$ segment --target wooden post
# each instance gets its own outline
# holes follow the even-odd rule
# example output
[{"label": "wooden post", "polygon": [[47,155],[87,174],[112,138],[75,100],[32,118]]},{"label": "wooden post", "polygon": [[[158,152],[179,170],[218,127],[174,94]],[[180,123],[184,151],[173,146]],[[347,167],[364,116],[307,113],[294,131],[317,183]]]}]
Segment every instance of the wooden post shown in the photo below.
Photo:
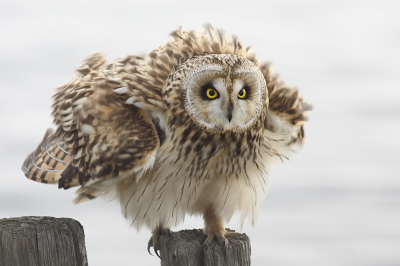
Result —
[{"label": "wooden post", "polygon": [[75,220],[68,218],[40,217],[29,216],[16,218],[0,219],[0,266],[27,265],[27,266],[52,265],[79,266],[88,265],[84,237],[84,233],[82,225]]},{"label": "wooden post", "polygon": [[[213,241],[210,245],[203,246],[203,243],[206,238],[206,236],[202,230],[198,229],[192,230],[184,230],[177,232],[173,232],[170,234],[164,234],[160,236],[161,266],[234,266],[246,266],[250,265],[250,253],[251,255],[250,240],[244,233],[240,239],[229,239],[229,243],[224,247],[223,244],[217,241]],[[233,230],[225,229],[229,231]]]}]

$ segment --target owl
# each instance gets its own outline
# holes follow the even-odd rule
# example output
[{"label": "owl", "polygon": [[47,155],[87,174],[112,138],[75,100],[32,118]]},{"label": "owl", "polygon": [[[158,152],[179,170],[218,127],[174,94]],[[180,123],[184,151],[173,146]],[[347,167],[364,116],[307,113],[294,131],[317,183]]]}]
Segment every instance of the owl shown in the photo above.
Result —
[{"label": "owl", "polygon": [[207,238],[204,245],[216,240],[226,243],[231,238],[238,237],[238,233],[225,231],[224,223],[229,221],[236,211],[240,212],[241,225],[247,218],[252,224],[256,223],[259,206],[265,192],[269,172],[275,165],[287,160],[296,143],[302,144],[304,139],[303,126],[312,107],[305,102],[298,91],[283,84],[273,72],[270,64],[260,62],[251,47],[245,48],[239,38],[208,24],[197,30],[188,30],[182,27],[172,32],[168,42],[148,54],[127,57],[108,63],[104,55],[99,52],[89,56],[77,70],[71,81],[58,88],[54,96],[53,113],[56,129],[48,129],[38,148],[27,157],[21,168],[29,179],[43,183],[56,184],[63,189],[79,186],[74,203],[81,203],[102,196],[112,197],[120,203],[123,216],[136,228],[148,227],[152,232],[147,249],[153,248],[157,255],[160,247],[159,236],[182,221],[186,214],[203,216]]}]

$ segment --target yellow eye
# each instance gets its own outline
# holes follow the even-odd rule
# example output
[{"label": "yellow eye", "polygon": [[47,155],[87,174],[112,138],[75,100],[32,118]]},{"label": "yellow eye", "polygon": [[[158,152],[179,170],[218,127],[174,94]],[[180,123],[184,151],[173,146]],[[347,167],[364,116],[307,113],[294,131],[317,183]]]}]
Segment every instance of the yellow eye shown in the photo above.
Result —
[{"label": "yellow eye", "polygon": [[238,94],[238,97],[242,99],[244,99],[246,96],[246,91],[243,87]]},{"label": "yellow eye", "polygon": [[214,99],[218,96],[218,92],[215,89],[209,88],[206,91],[206,96],[210,99]]}]

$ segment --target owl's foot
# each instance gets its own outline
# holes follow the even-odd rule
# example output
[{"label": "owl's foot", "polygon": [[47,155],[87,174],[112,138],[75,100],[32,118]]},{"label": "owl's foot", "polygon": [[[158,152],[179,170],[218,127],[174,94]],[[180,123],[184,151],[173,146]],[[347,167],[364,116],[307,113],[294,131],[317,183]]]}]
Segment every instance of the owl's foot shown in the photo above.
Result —
[{"label": "owl's foot", "polygon": [[157,228],[153,230],[152,235],[149,241],[148,240],[148,245],[147,249],[150,255],[153,255],[150,250],[151,248],[152,247],[157,256],[161,259],[161,257],[158,252],[160,249],[160,244],[159,239],[162,234],[167,234],[171,235],[171,230],[169,229],[165,229]]},{"label": "owl's foot", "polygon": [[214,210],[212,205],[205,210],[203,217],[205,222],[205,227],[204,231],[207,236],[206,240],[203,243],[203,247],[205,247],[212,243],[214,239],[223,244],[224,249],[229,242],[227,238],[232,238],[237,239],[241,238],[243,235],[232,230],[226,230],[224,226],[223,220],[219,213]]},{"label": "owl's foot", "polygon": [[240,233],[236,232],[223,230],[223,232],[216,232],[218,233],[213,232],[209,232],[208,231],[206,240],[203,242],[203,246],[209,245],[215,239],[221,243],[222,243],[225,249],[226,246],[229,242],[228,238],[239,239],[244,236]]}]

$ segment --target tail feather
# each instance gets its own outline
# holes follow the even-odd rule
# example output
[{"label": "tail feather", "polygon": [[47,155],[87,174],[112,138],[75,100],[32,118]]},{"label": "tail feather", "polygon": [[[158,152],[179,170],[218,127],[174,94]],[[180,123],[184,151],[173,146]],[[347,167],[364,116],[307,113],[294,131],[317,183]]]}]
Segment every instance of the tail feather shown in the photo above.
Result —
[{"label": "tail feather", "polygon": [[26,177],[31,180],[43,183],[54,184],[58,183],[60,176],[63,171],[68,165],[72,160],[69,149],[65,147],[61,141],[54,136],[52,129],[48,129],[42,141],[34,152],[30,153],[25,160],[22,166],[22,169]]}]

